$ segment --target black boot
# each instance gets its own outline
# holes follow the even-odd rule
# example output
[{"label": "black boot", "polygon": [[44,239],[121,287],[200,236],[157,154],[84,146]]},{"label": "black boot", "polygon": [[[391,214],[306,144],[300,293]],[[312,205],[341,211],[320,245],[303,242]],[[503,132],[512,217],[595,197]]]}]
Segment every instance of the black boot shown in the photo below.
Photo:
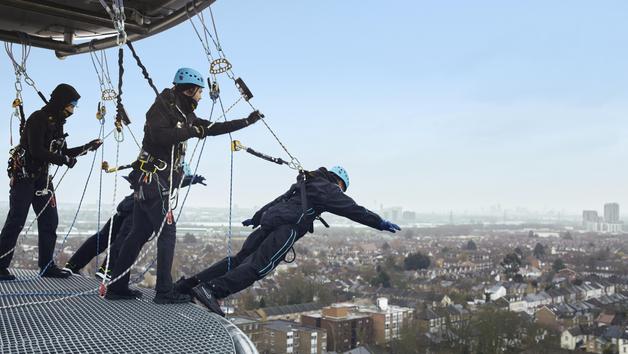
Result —
[{"label": "black boot", "polygon": [[7,268],[0,268],[0,281],[8,281],[15,280],[16,278],[14,275],[9,272]]},{"label": "black boot", "polygon": [[71,273],[67,271],[62,270],[55,265],[56,264],[52,264],[45,268],[44,272],[40,274],[42,276],[40,277],[53,278],[62,278],[62,279],[70,277]]},{"label": "black boot", "polygon": [[191,296],[177,291],[173,289],[172,291],[165,293],[156,293],[155,298],[154,296],[153,302],[157,304],[169,304],[186,303],[191,301]]},{"label": "black boot", "polygon": [[192,288],[198,285],[201,282],[195,277],[188,278],[186,279],[185,277],[181,277],[174,285],[174,289],[178,292],[184,294],[191,295]]},{"label": "black boot", "polygon": [[96,277],[102,280],[105,280],[110,281],[111,279],[112,268],[110,268],[106,270],[104,266],[101,266],[98,271],[94,274],[95,276]]},{"label": "black boot", "polygon": [[72,264],[68,262],[62,270],[65,271],[69,272],[72,275],[77,275],[81,276],[80,269],[79,269],[75,266]]},{"label": "black boot", "polygon": [[112,289],[108,288],[105,297],[105,299],[112,300],[122,300],[137,299],[141,298],[143,294],[138,290],[127,288],[121,291],[113,291]]},{"label": "black boot", "polygon": [[202,283],[192,289],[192,294],[194,298],[211,311],[225,318],[225,313],[221,310],[220,305],[217,299],[209,287],[206,283]]}]

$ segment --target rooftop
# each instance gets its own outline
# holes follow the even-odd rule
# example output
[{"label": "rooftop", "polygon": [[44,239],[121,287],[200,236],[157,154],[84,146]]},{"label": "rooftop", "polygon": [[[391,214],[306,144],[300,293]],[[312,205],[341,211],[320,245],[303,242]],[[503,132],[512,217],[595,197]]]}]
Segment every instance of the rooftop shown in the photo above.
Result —
[{"label": "rooftop", "polygon": [[141,289],[144,297],[140,300],[107,301],[100,298],[96,291],[100,283],[95,279],[77,276],[66,279],[50,279],[38,278],[36,271],[13,270],[19,280],[8,282],[0,282],[0,353],[32,353],[39,352],[52,353],[141,352],[232,353],[258,353],[254,348],[248,348],[235,328],[222,318],[193,304],[157,305],[152,302],[153,290]]}]

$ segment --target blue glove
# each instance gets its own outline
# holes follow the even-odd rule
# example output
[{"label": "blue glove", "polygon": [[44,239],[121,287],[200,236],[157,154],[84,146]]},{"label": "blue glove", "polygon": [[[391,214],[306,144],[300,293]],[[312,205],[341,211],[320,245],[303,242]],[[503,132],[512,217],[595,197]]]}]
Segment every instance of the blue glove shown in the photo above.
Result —
[{"label": "blue glove", "polygon": [[397,225],[391,222],[383,219],[380,225],[380,229],[386,231],[390,231],[388,232],[394,233],[399,230],[401,230],[401,228]]},{"label": "blue glove", "polygon": [[205,179],[206,181],[206,178],[200,175],[195,175],[192,177],[191,184],[201,184],[205,186],[206,186]]},{"label": "blue glove", "polygon": [[242,225],[246,227],[251,226],[254,228],[256,228],[258,225],[255,224],[252,218],[248,219],[247,219],[242,222]]}]

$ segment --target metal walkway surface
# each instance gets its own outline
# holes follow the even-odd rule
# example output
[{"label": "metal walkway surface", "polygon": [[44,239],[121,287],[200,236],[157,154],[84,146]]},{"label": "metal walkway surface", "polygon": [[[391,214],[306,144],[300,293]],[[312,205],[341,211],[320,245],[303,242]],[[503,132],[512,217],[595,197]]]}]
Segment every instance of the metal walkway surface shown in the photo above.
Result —
[{"label": "metal walkway surface", "polygon": [[68,279],[54,279],[36,278],[36,271],[12,270],[19,280],[0,283],[0,353],[237,353],[233,334],[228,322],[216,315],[194,304],[158,305],[152,302],[153,290],[141,289],[143,296],[140,300],[107,301],[101,298],[94,292],[59,301],[8,308],[8,306],[59,299],[66,296],[98,288],[99,282],[95,279],[73,275]]}]

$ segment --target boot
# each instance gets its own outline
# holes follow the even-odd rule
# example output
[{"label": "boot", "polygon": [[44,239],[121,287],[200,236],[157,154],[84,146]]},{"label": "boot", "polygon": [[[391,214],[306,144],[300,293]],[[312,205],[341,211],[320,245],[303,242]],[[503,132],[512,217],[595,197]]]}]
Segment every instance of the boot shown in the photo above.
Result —
[{"label": "boot", "polygon": [[0,268],[0,281],[8,281],[15,280],[16,278],[14,275],[9,272],[7,268]]},{"label": "boot", "polygon": [[164,293],[156,293],[155,298],[154,296],[153,302],[157,304],[169,304],[186,303],[191,301],[191,296],[186,294],[181,293],[173,289],[172,291]]},{"label": "boot", "polygon": [[51,264],[46,268],[42,271],[44,272],[40,274],[41,277],[50,278],[57,278],[64,279],[70,277],[71,273],[67,271],[62,270],[55,265],[56,264]]},{"label": "boot", "polygon": [[181,277],[174,285],[174,289],[178,292],[184,294],[191,295],[192,288],[198,285],[199,284],[199,280],[195,277],[188,278],[186,279],[185,277]]},{"label": "boot", "polygon": [[211,311],[225,318],[225,313],[221,309],[218,300],[212,292],[209,286],[204,283],[200,284],[192,289],[192,294],[195,299]]}]

